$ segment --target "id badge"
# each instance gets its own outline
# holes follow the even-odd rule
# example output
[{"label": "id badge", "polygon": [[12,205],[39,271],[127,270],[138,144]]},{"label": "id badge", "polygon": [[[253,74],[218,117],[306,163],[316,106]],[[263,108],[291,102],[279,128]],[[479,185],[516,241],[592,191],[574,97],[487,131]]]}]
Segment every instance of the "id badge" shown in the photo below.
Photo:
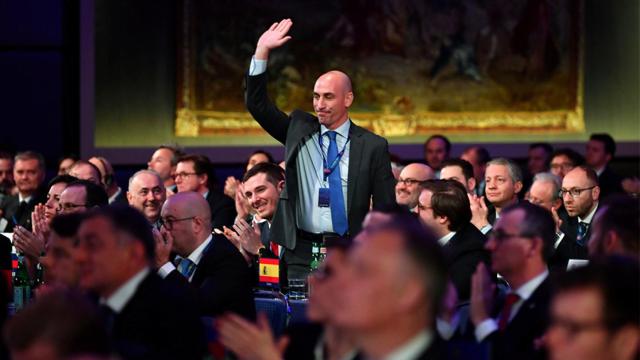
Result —
[{"label": "id badge", "polygon": [[328,188],[320,188],[319,190],[318,205],[320,207],[330,207],[330,189]]}]

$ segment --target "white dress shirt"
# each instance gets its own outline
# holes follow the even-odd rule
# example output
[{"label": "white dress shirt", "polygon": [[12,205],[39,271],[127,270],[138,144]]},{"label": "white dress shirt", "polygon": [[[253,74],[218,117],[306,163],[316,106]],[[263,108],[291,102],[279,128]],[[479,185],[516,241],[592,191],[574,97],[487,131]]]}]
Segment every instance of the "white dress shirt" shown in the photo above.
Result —
[{"label": "white dress shirt", "polygon": [[[208,235],[210,236],[194,250],[187,258],[193,262],[197,269],[197,267],[203,256],[204,251],[212,240],[212,235]],[[174,264],[169,261],[163,265],[159,270],[158,268],[158,274],[163,278],[169,275],[172,271],[177,270]],[[190,283],[192,279],[195,272],[194,270],[189,279]]]}]

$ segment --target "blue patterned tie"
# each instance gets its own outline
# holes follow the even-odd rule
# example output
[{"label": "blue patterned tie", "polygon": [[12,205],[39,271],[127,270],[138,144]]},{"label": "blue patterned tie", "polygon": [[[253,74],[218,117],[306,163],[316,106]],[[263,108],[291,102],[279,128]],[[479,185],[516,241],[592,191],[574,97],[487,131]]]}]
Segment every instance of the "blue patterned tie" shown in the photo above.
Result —
[{"label": "blue patterned tie", "polygon": [[[347,218],[345,208],[342,187],[342,182],[340,174],[340,166],[338,163],[333,172],[329,176],[330,205],[333,229],[338,234],[343,235],[347,232],[348,228]],[[338,156],[338,148],[336,138],[337,133],[334,131],[328,131],[327,134],[330,139],[327,156],[327,165],[330,166]]]},{"label": "blue patterned tie", "polygon": [[177,268],[180,273],[187,279],[189,279],[193,273],[196,267],[194,262],[187,258],[181,258]]},{"label": "blue patterned tie", "polygon": [[586,232],[587,234],[589,224],[585,222],[580,222],[578,223],[577,234],[577,243],[582,246],[585,246],[586,239],[585,238]]}]

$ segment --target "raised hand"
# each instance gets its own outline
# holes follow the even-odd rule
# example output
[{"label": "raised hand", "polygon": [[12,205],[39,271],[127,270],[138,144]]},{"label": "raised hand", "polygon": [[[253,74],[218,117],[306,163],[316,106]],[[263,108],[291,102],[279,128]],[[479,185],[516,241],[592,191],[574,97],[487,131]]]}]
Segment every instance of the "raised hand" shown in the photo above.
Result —
[{"label": "raised hand", "polygon": [[562,221],[559,216],[555,207],[552,207],[551,209],[552,215],[556,226],[555,230],[557,234],[560,230],[561,225],[562,227]]},{"label": "raised hand", "polygon": [[155,241],[156,256],[155,263],[157,269],[161,267],[168,262],[169,262],[171,249],[173,244],[173,238],[170,232],[164,229],[160,230],[153,228],[152,231]]},{"label": "raised hand", "polygon": [[232,199],[235,198],[238,187],[239,182],[240,181],[235,178],[236,177],[230,176],[225,180],[225,183],[223,193]]},{"label": "raised hand", "polygon": [[268,60],[269,51],[279,47],[291,39],[287,34],[292,25],[291,19],[284,19],[279,22],[274,23],[270,28],[261,35],[257,43],[255,55],[255,59],[260,60]]},{"label": "raised hand", "polygon": [[259,313],[257,319],[257,324],[252,323],[235,314],[227,314],[220,317],[216,322],[218,332],[221,343],[235,353],[238,358],[244,360],[281,360],[288,341],[286,337],[280,339],[276,342],[272,334],[267,317],[264,313]]},{"label": "raised hand", "polygon": [[469,199],[470,204],[470,208],[472,215],[471,223],[480,229],[489,224],[487,218],[488,213],[488,209],[484,201],[484,197],[475,195],[467,194]]},{"label": "raised hand", "polygon": [[260,248],[264,247],[260,239],[261,233],[258,225],[252,227],[243,219],[239,219],[233,226],[237,236],[237,240],[240,244],[243,249],[249,253],[255,255],[259,253]]},{"label": "raised hand", "polygon": [[14,229],[13,238],[13,243],[17,250],[24,254],[26,256],[32,259],[38,259],[45,251],[45,241],[42,235],[37,235],[20,226],[16,226]]},{"label": "raised hand", "polygon": [[47,239],[49,234],[49,226],[46,215],[46,206],[43,204],[37,204],[34,209],[35,210],[31,213],[33,233],[37,235],[41,235],[42,238]]}]

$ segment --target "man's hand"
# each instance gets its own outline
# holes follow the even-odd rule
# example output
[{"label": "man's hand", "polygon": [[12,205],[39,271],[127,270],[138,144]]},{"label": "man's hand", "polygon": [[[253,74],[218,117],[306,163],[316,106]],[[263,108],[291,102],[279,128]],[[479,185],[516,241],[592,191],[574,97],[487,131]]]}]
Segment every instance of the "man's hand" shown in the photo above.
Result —
[{"label": "man's hand", "polygon": [[279,22],[274,23],[269,29],[262,34],[257,43],[256,51],[254,55],[255,59],[260,60],[267,60],[269,55],[270,50],[278,48],[291,39],[287,34],[292,25],[292,21],[289,19],[284,19]]},{"label": "man's hand", "polygon": [[153,227],[152,231],[155,241],[156,256],[155,263],[156,269],[158,269],[168,262],[169,262],[170,254],[172,248],[173,242],[173,238],[170,232],[166,231],[164,228],[160,231]]},{"label": "man's hand", "polygon": [[261,232],[258,226],[252,227],[243,219],[239,219],[233,226],[235,233],[236,239],[240,244],[243,249],[247,252],[254,255],[258,255],[260,248],[264,247],[261,241]]},{"label": "man's hand", "polygon": [[277,342],[274,340],[268,320],[264,313],[258,313],[257,324],[252,323],[235,314],[229,314],[221,316],[216,322],[218,332],[221,343],[235,353],[239,359],[246,360],[280,360],[288,343],[288,337],[281,337]]},{"label": "man's hand", "polygon": [[26,256],[32,259],[37,261],[41,254],[45,252],[45,243],[44,239],[41,235],[37,235],[29,231],[21,226],[15,226],[13,236],[13,243],[16,249],[22,253]]},{"label": "man's hand", "polygon": [[237,215],[236,219],[245,219],[250,212],[251,208],[249,202],[244,194],[244,187],[242,183],[238,182],[237,187],[234,198]]},{"label": "man's hand", "polygon": [[44,204],[37,204],[34,209],[31,215],[32,221],[32,225],[33,233],[37,235],[41,235],[45,239],[47,239],[49,234],[49,225],[48,225],[45,213],[46,207]]},{"label": "man's hand", "polygon": [[495,285],[491,282],[489,274],[484,263],[480,262],[477,266],[476,270],[472,276],[470,304],[470,316],[474,325],[477,326],[483,321],[489,318],[489,314],[493,304],[493,296],[495,288]]},{"label": "man's hand", "polygon": [[233,176],[229,176],[225,181],[225,183],[223,191],[224,194],[233,199],[236,195],[236,193],[238,189],[238,184],[241,182]]},{"label": "man's hand", "polygon": [[552,207],[551,210],[554,221],[556,226],[555,227],[555,231],[557,234],[560,230],[561,225],[562,227],[562,221],[559,216],[555,207]]},{"label": "man's hand", "polygon": [[455,314],[458,303],[458,296],[457,291],[452,281],[448,280],[447,288],[442,304],[440,316],[445,321],[450,323],[452,319]]},{"label": "man's hand", "polygon": [[484,197],[475,195],[467,194],[469,199],[472,216],[471,223],[476,226],[480,230],[485,226],[489,224],[487,220],[488,210],[484,200]]}]

